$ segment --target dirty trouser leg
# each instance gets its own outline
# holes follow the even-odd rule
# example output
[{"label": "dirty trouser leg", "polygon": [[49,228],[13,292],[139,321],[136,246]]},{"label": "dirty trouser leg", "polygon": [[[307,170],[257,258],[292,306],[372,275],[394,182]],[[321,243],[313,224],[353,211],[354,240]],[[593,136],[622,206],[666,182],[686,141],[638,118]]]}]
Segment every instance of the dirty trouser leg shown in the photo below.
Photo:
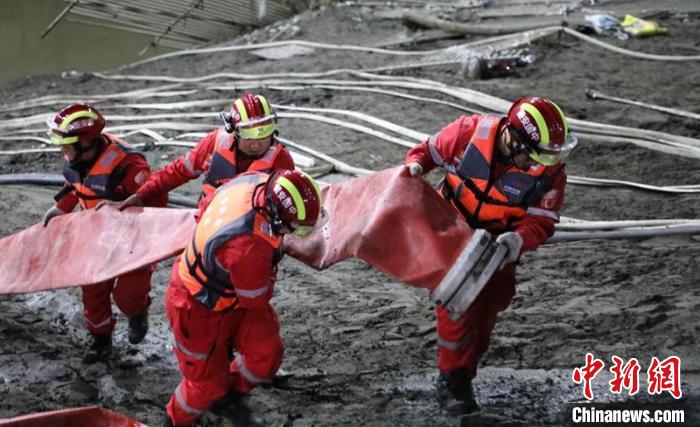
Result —
[{"label": "dirty trouser leg", "polygon": [[166,310],[174,337],[173,347],[183,378],[176,388],[166,407],[167,415],[175,425],[186,425],[195,422],[199,416],[217,400],[226,394],[231,384],[229,372],[229,343],[232,330],[232,311],[216,312],[209,310],[191,297],[188,291],[178,281],[171,281],[166,294]]},{"label": "dirty trouser leg", "polygon": [[282,362],[284,350],[284,345],[280,332],[280,324],[274,308],[268,304],[266,308],[251,310],[237,310],[238,324],[234,332],[233,344],[238,354],[230,366],[231,377],[233,382],[232,389],[245,394],[262,383],[272,381]]},{"label": "dirty trouser leg", "polygon": [[102,335],[111,334],[114,328],[116,321],[112,313],[111,300],[110,296],[114,285],[114,279],[97,284],[81,287],[82,292],[83,312],[87,330],[92,334],[97,335]]},{"label": "dirty trouser leg", "polygon": [[150,299],[149,294],[151,287],[151,277],[153,270],[151,266],[122,275],[117,278],[112,293],[115,303],[122,312],[128,317],[136,316],[144,313],[150,304]]},{"label": "dirty trouser leg", "polygon": [[448,373],[466,367],[468,376],[473,379],[476,375],[478,363],[481,355],[487,351],[490,341],[491,333],[497,318],[497,314],[507,308],[515,292],[515,264],[508,264],[503,270],[496,272],[469,309],[461,318],[455,321],[450,318],[447,312],[440,305],[436,309],[437,325],[438,367],[441,373]]}]

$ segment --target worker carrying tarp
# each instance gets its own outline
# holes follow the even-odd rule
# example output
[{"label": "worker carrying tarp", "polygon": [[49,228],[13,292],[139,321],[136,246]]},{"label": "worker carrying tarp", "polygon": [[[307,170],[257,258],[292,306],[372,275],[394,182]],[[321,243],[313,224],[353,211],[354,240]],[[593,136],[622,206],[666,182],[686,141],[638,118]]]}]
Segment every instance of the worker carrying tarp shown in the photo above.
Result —
[{"label": "worker carrying tarp", "polygon": [[130,197],[120,204],[120,210],[133,206],[140,206],[175,189],[180,186],[203,175],[202,187],[202,196],[207,195],[239,174],[254,171],[268,173],[283,169],[292,170],[296,167],[290,152],[277,139],[278,129],[276,112],[272,108],[267,98],[258,94],[246,93],[233,102],[229,111],[219,113],[224,125],[211,131],[184,155],[179,157],[163,168],[151,174],[141,187]]},{"label": "worker carrying tarp", "polygon": [[553,235],[563,201],[566,178],[564,159],[577,143],[576,138],[568,130],[567,120],[562,111],[553,101],[539,97],[524,97],[513,103],[506,116],[484,115],[462,116],[408,152],[404,161],[412,176],[420,176],[437,167],[444,168],[445,174],[439,190],[473,229],[484,229],[497,236],[496,240],[509,248],[503,267],[494,275],[463,316],[455,317],[448,308],[438,305],[436,309],[439,377],[437,384],[437,396],[440,404],[448,413],[459,414],[468,413],[479,409],[472,388],[472,380],[476,375],[479,359],[487,350],[498,313],[508,307],[515,291],[515,264],[523,251],[533,251]]},{"label": "worker carrying tarp", "polygon": [[[150,168],[143,154],[115,136],[103,132],[106,122],[98,110],[88,104],[73,104],[63,109],[47,120],[50,143],[60,146],[65,161],[63,169],[66,184],[56,197],[56,204],[45,213],[43,225],[52,228],[51,219],[73,211],[77,204],[83,210],[95,208],[102,201],[121,201],[133,194],[149,176]],[[155,266],[147,264],[140,268],[86,287],[82,288],[83,313],[86,327],[91,337],[91,343],[83,357],[83,362],[92,363],[108,358],[111,350],[112,336],[116,321],[112,311],[111,299],[129,319],[128,330],[129,343],[136,344],[143,340],[148,330],[148,309],[150,302],[151,276]],[[167,206],[167,194],[151,199],[149,206]],[[94,234],[79,227],[84,241],[92,239]],[[71,252],[65,252],[56,258],[76,260]],[[112,224],[104,224],[108,230]]]},{"label": "worker carrying tarp", "polygon": [[[315,268],[322,269],[350,257],[361,258],[401,282],[435,291],[445,288],[452,295],[461,295],[457,290],[469,276],[464,267],[475,260],[464,256],[476,251],[479,257],[489,243],[488,238],[472,239],[475,233],[454,209],[425,181],[410,177],[407,169],[402,166],[322,188],[324,210],[329,215],[324,227],[313,230],[308,238],[298,239],[292,235],[284,239],[283,248],[286,253]],[[93,284],[140,268],[175,255],[183,250],[195,226],[194,209],[133,208],[120,212],[111,206],[97,211],[91,210],[62,216],[53,220],[50,227],[44,228],[39,224],[0,240],[0,294],[32,292]],[[457,318],[473,299],[474,295],[458,301],[452,310]],[[80,268],[64,263],[58,254],[71,253],[74,259],[82,260]],[[500,264],[495,256],[489,265],[492,270]],[[86,233],[94,238],[85,241]]]},{"label": "worker carrying tarp", "polygon": [[166,311],[174,337],[174,350],[183,378],[176,388],[168,404],[166,425],[188,425],[196,421],[202,413],[223,397],[228,404],[242,404],[241,398],[257,386],[271,382],[282,362],[284,348],[277,314],[270,302],[274,292],[278,262],[282,259],[281,245],[284,236],[293,233],[299,236],[308,235],[321,217],[322,208],[321,193],[313,178],[301,172],[282,170],[270,175],[259,173],[247,173],[233,179],[202,201],[195,230],[183,254],[174,263],[172,277],[166,293]]}]

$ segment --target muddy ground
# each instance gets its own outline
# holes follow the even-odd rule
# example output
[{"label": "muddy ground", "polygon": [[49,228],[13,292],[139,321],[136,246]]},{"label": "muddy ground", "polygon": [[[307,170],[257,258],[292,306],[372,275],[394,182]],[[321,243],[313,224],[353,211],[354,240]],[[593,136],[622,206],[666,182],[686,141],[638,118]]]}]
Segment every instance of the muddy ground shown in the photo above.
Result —
[{"label": "muddy ground", "polygon": [[[522,258],[517,295],[510,308],[501,315],[475,385],[482,412],[460,419],[441,414],[433,397],[436,353],[433,310],[427,292],[398,284],[360,261],[345,262],[319,273],[288,257],[282,262],[274,304],[280,312],[287,349],[283,369],[291,375],[274,387],[254,391],[249,403],[268,425],[560,425],[570,421],[570,404],[581,401],[581,387],[571,382],[571,372],[590,351],[609,365],[611,355],[638,358],[642,366],[641,385],[646,386],[645,372],[652,357],[681,357],[683,399],[677,402],[666,394],[650,398],[644,389],[634,397],[612,395],[606,388],[606,372],[595,379],[596,405],[620,401],[623,407],[647,409],[652,402],[686,410],[686,425],[700,425],[700,319],[700,235],[612,241],[589,241],[545,246]],[[179,378],[162,301],[172,261],[162,262],[153,280],[151,332],[142,345],[127,344],[125,319],[120,314],[111,363],[84,367],[80,360],[86,341],[77,289],[0,297],[0,418],[32,412],[96,404],[124,413],[149,424],[156,424]],[[699,122],[585,97],[589,87],[613,95],[700,113],[700,68],[696,63],[646,61],[624,57],[567,36],[553,36],[531,45],[536,61],[512,76],[476,81],[462,79],[458,66],[428,67],[400,73],[479,90],[508,100],[532,93],[553,98],[571,117],[696,137],[700,135]],[[569,174],[627,180],[659,185],[699,184],[699,161],[665,154],[623,143],[599,143],[583,139],[569,160]],[[309,71],[391,65],[392,57],[344,51],[317,51],[310,55],[277,61],[262,60],[244,52],[179,57],[123,69],[117,73],[191,77],[223,72],[251,73]],[[262,91],[278,104],[347,109],[365,112],[427,133],[433,133],[462,113],[454,108],[363,92],[314,89],[287,91],[267,89]],[[563,215],[590,220],[673,218],[700,218],[700,195],[666,195],[641,191],[568,185]],[[248,35],[246,41],[297,39],[343,44],[372,45],[406,32],[399,21],[379,18],[359,6],[308,12],[292,21]],[[380,169],[401,163],[405,149],[344,129],[298,119],[281,120],[282,135],[363,168]],[[1,92],[3,105],[50,94],[106,94],[163,84],[105,80],[87,75],[76,80],[52,76],[27,79]],[[634,50],[671,55],[697,55],[700,48],[700,14],[659,14],[658,20],[671,31],[666,37],[605,41]],[[0,235],[8,235],[36,223],[50,206],[54,188],[0,187]],[[0,157],[0,173],[61,172],[58,154],[25,154]],[[153,166],[161,167],[184,151],[178,148],[153,148],[146,153]],[[2,120],[54,111],[60,104],[3,114]],[[469,38],[412,44],[403,48],[433,49],[464,41]],[[157,103],[238,95],[202,92]],[[229,421],[207,413],[200,425],[229,425]],[[217,126],[216,112],[225,105],[211,109],[211,118],[190,120]],[[5,149],[36,146],[36,142],[2,142]],[[190,184],[178,193],[195,197],[197,184]],[[109,119],[115,103],[98,103]],[[80,269],[80,261],[67,254],[65,259]],[[145,136],[132,136],[131,142],[148,142]],[[137,110],[120,110],[118,114],[138,114]],[[446,95],[429,94],[452,102]]]}]

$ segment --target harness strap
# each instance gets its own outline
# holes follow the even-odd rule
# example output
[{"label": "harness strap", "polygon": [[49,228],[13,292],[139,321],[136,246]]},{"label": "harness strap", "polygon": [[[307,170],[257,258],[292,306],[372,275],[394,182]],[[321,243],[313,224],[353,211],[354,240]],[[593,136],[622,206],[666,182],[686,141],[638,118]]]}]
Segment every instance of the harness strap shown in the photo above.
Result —
[{"label": "harness strap", "polygon": [[195,258],[194,263],[190,263],[186,255],[185,257],[185,261],[189,274],[204,288],[213,291],[226,298],[231,298],[236,296],[235,290],[229,288],[224,284],[220,282],[213,277],[209,275],[202,277],[198,274],[198,269],[206,274],[205,268],[202,261],[202,256],[196,249],[194,243],[194,235],[193,235],[191,247],[194,251]]}]

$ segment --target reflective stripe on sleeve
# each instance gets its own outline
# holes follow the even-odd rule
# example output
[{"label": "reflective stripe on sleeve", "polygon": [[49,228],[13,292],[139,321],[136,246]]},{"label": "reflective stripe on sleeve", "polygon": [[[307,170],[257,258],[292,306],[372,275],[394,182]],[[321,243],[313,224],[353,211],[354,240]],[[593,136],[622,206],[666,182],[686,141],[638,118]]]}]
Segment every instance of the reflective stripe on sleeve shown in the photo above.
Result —
[{"label": "reflective stripe on sleeve", "polygon": [[194,177],[198,177],[201,173],[201,172],[194,168],[190,157],[190,153],[187,153],[184,157],[184,164],[187,171],[190,175]]},{"label": "reflective stripe on sleeve", "polygon": [[527,213],[536,216],[542,216],[551,218],[557,221],[560,219],[558,214],[552,211],[544,209],[538,208],[530,207],[527,209]]},{"label": "reflective stripe on sleeve", "polygon": [[235,291],[238,296],[240,296],[248,298],[255,298],[266,293],[269,289],[269,285],[264,285],[266,286],[255,289],[251,290],[241,289],[236,288]]},{"label": "reflective stripe on sleeve", "polygon": [[441,166],[445,163],[444,161],[438,152],[436,146],[435,148],[435,143],[436,135],[431,135],[428,141],[428,145],[429,153],[433,161],[436,165]]}]

